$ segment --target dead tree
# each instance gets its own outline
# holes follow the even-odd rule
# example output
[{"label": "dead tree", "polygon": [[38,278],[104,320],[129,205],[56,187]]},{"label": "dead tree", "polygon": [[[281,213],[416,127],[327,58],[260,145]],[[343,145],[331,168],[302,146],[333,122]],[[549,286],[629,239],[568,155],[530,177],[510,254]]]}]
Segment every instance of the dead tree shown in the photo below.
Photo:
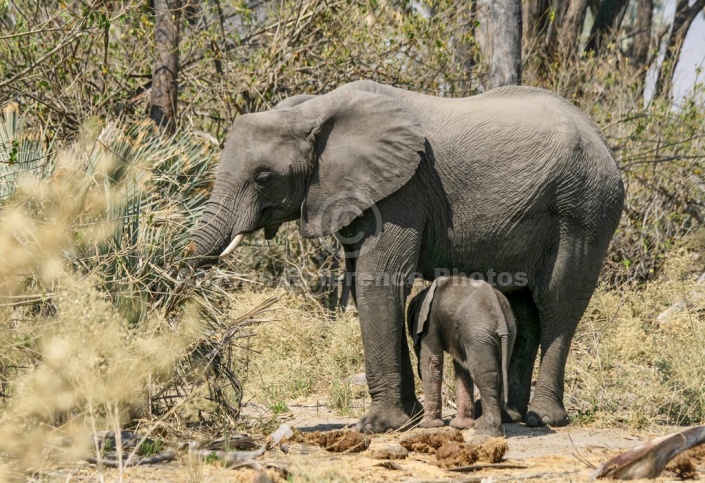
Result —
[{"label": "dead tree", "polygon": [[179,43],[179,22],[181,11],[181,0],[154,0],[154,6],[155,30],[154,34],[155,44],[155,54],[152,72],[151,105],[150,116],[162,129],[166,135],[173,135],[175,128],[177,111],[178,77],[179,57],[178,53]]},{"label": "dead tree", "polygon": [[638,0],[637,5],[637,16],[633,36],[633,40],[631,52],[631,63],[640,69],[645,67],[647,63],[651,41],[651,32],[654,4],[654,0]]},{"label": "dead tree", "polygon": [[490,0],[490,32],[491,50],[490,73],[490,88],[508,85],[519,85],[521,81],[522,8],[521,0]]},{"label": "dead tree", "polygon": [[655,97],[670,96],[674,72],[679,59],[684,41],[692,23],[695,18],[705,7],[705,0],[697,0],[689,6],[689,0],[677,0],[673,23],[669,37],[663,62],[662,62],[655,90]]},{"label": "dead tree", "polygon": [[589,4],[589,0],[570,0],[565,16],[562,21],[558,40],[560,44],[560,50],[565,59],[576,59],[579,53],[580,37],[585,21],[586,14]]},{"label": "dead tree", "polygon": [[601,52],[606,42],[614,32],[619,30],[629,0],[603,0],[601,4],[591,30],[590,35],[585,48],[585,51]]}]

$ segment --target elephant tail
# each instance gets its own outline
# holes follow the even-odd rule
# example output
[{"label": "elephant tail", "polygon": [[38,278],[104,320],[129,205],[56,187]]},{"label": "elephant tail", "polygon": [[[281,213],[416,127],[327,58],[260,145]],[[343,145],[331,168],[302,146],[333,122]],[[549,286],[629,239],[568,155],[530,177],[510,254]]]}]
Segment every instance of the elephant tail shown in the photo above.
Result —
[{"label": "elephant tail", "polygon": [[506,408],[508,401],[508,375],[509,353],[509,334],[500,334],[501,354],[502,380],[502,387],[503,395],[502,397],[504,405],[504,408]]}]

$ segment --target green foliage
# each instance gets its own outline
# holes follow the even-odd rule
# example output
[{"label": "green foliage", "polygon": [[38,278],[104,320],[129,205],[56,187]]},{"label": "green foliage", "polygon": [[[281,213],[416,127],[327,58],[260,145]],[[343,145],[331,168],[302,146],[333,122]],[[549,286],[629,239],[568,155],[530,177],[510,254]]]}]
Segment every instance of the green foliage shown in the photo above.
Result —
[{"label": "green foliage", "polygon": [[164,451],[165,446],[163,440],[159,439],[155,440],[146,439],[138,448],[137,453],[142,456],[150,456],[159,454]]},{"label": "green foliage", "polygon": [[188,242],[189,231],[196,223],[211,189],[216,151],[212,145],[184,136],[167,143],[163,140],[151,123],[130,125],[123,134],[117,129],[109,134],[103,142],[118,160],[117,177],[126,165],[138,166],[124,182],[122,203],[112,209],[111,220],[115,220],[117,228],[110,240],[98,246],[83,246],[84,250],[76,256],[82,266],[100,274],[99,278],[122,311],[135,323],[142,319],[147,310],[167,302],[174,288],[174,265],[182,254]]},{"label": "green foliage", "polygon": [[277,416],[284,413],[289,412],[289,409],[285,402],[281,401],[277,401],[271,408],[274,415]]},{"label": "green foliage", "polygon": [[[143,122],[122,126],[112,122],[103,128],[94,122],[86,125],[72,154],[80,158],[84,176],[100,183],[107,197],[100,201],[100,213],[87,214],[74,225],[75,243],[65,254],[77,272],[91,273],[125,316],[134,324],[143,319],[148,311],[168,302],[175,286],[175,265],[188,243],[189,231],[199,218],[212,186],[217,149],[211,144],[190,136],[182,136],[165,141],[151,122]],[[20,144],[16,163],[0,164],[6,184],[0,185],[6,198],[13,193],[19,175],[46,178],[59,175],[56,159],[44,146],[50,145],[44,138],[36,137]],[[11,105],[4,118],[6,139],[15,140],[24,136],[20,129],[10,130],[22,120]],[[95,231],[98,220],[113,227],[111,237],[97,239]]]},{"label": "green foliage", "polygon": [[214,464],[220,461],[216,453],[214,452],[209,454],[208,454],[206,458],[205,459],[205,464]]}]

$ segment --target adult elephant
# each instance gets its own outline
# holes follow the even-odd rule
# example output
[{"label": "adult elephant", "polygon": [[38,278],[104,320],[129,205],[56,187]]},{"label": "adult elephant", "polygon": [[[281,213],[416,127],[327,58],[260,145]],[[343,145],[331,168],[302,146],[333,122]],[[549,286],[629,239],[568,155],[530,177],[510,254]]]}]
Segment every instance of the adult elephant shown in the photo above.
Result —
[{"label": "adult elephant", "polygon": [[[427,281],[454,269],[468,274],[481,273],[495,281],[511,302],[520,330],[510,368],[509,414],[513,420],[524,418],[529,425],[568,423],[563,403],[565,364],[572,336],[593,292],[607,248],[620,217],[624,195],[620,172],[599,130],[585,114],[560,97],[543,90],[524,87],[503,87],[465,99],[445,99],[418,94],[368,81],[358,81],[321,96],[294,96],[270,111],[240,116],[235,120],[225,144],[211,197],[192,237],[192,266],[231,253],[247,234],[262,228],[270,239],[282,223],[299,218],[302,235],[309,238],[335,234],[346,252],[346,270],[354,275],[353,293],[359,312],[367,378],[372,404],[357,429],[378,432],[403,426],[420,407],[414,393],[413,373],[404,332],[403,310],[410,276],[420,273]],[[539,344],[542,356],[534,396],[529,407],[531,375]]]}]

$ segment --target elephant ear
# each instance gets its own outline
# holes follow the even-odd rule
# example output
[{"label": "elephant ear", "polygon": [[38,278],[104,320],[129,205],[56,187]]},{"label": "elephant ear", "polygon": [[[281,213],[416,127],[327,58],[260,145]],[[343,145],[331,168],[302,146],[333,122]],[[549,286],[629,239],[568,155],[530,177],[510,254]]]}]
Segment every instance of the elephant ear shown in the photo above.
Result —
[{"label": "elephant ear", "polygon": [[419,341],[429,317],[431,307],[435,292],[438,287],[443,285],[447,282],[447,277],[438,277],[428,289],[419,309],[417,321],[412,335],[415,346]]},{"label": "elephant ear", "polygon": [[289,108],[294,107],[300,104],[309,100],[317,97],[318,96],[307,94],[302,94],[289,97],[281,101],[274,106],[271,110],[277,110]]},{"label": "elephant ear", "polygon": [[300,117],[310,130],[309,136],[314,144],[312,164],[306,195],[301,208],[301,232],[305,237],[310,238],[336,233],[362,214],[365,210],[402,187],[413,175],[425,150],[425,138],[416,114],[399,101],[389,96],[360,91],[340,90],[306,101],[297,107]]}]

